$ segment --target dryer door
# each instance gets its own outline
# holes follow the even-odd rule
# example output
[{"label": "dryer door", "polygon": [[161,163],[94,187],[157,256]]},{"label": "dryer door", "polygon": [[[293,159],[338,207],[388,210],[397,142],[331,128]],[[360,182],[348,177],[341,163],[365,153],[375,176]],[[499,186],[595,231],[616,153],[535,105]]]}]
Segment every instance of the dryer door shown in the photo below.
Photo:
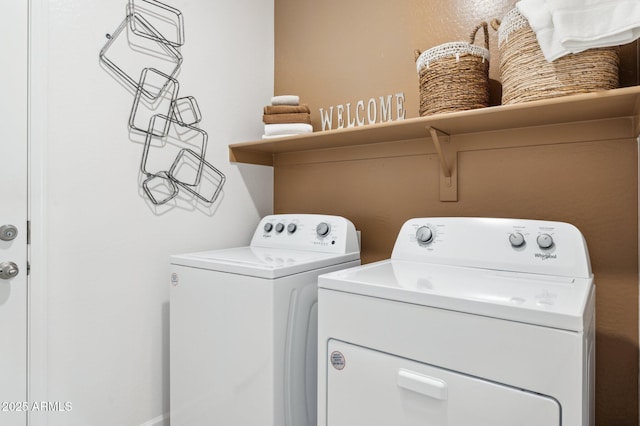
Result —
[{"label": "dryer door", "polygon": [[351,426],[356,425],[379,426],[399,425],[408,426],[471,426],[551,426],[560,424],[560,407],[554,399],[529,392],[372,350],[330,339],[328,347],[329,358],[327,362],[327,417],[329,426]]}]

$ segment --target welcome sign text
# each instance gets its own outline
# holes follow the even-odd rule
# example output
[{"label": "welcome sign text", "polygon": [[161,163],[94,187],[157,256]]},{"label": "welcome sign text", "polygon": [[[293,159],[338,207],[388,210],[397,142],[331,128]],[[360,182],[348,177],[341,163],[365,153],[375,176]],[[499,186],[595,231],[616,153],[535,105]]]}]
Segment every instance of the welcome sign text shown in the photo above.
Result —
[{"label": "welcome sign text", "polygon": [[363,99],[356,102],[355,106],[349,103],[329,107],[327,110],[320,108],[320,112],[322,125],[322,130],[332,130],[335,122],[337,129],[348,128],[370,124],[392,121],[394,116],[394,106],[395,108],[395,120],[404,120],[406,117],[406,111],[404,107],[405,97],[404,93],[397,93],[393,95],[380,96],[379,98],[370,98],[366,104]]}]

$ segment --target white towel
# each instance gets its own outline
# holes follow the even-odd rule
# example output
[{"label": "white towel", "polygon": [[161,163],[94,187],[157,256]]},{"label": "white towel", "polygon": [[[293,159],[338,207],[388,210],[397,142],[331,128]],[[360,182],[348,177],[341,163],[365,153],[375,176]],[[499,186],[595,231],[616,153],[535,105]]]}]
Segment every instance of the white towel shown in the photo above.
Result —
[{"label": "white towel", "polygon": [[629,43],[640,37],[640,0],[555,0],[546,2],[552,13],[554,25],[557,30],[561,44],[570,50],[586,49],[619,45]]},{"label": "white towel", "polygon": [[516,5],[519,12],[526,18],[535,34],[545,59],[550,62],[571,52],[566,49],[560,42],[558,35],[554,27],[551,12],[546,4],[546,0],[521,0]]},{"label": "white towel", "polygon": [[544,56],[550,62],[569,53],[578,53],[588,49],[626,44],[635,40],[640,37],[640,2],[636,0],[520,0],[516,6],[521,14],[527,18],[532,29],[535,33]]},{"label": "white towel", "polygon": [[553,25],[551,13],[546,4],[546,0],[521,0],[516,5],[517,8],[522,15],[525,16],[534,32],[547,28],[553,29]]},{"label": "white towel", "polygon": [[269,139],[276,139],[278,138],[295,136],[298,134],[286,134],[284,135],[274,135],[270,136],[268,135],[264,135],[263,134],[262,139],[266,140]]},{"label": "white towel", "polygon": [[281,95],[279,96],[275,96],[271,98],[271,105],[289,105],[298,106],[300,102],[299,96],[293,95]]},{"label": "white towel", "polygon": [[312,133],[313,129],[312,125],[304,123],[285,123],[281,124],[265,124],[264,128],[265,128],[264,134],[267,136],[277,136],[297,134]]}]

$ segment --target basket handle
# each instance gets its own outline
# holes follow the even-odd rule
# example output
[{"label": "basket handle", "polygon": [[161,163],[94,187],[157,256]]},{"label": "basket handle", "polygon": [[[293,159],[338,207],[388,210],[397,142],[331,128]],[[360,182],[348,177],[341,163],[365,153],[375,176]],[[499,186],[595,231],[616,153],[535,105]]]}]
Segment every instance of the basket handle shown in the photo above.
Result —
[{"label": "basket handle", "polygon": [[475,27],[470,36],[470,44],[474,44],[476,35],[480,28],[483,28],[484,32],[484,36],[485,48],[489,50],[489,41],[488,26],[487,22],[484,21]]},{"label": "basket handle", "polygon": [[417,61],[422,52],[421,51],[416,49],[414,52],[414,61],[418,62]]},{"label": "basket handle", "polygon": [[493,30],[498,31],[499,28],[501,24],[501,21],[497,19],[494,18],[491,22],[491,28],[492,26]]}]

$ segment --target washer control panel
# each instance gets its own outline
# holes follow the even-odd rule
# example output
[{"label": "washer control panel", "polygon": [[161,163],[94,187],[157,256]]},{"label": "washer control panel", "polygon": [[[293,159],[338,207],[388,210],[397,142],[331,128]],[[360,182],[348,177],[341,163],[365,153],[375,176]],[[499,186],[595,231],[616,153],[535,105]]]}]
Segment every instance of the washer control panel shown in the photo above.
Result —
[{"label": "washer control panel", "polygon": [[517,219],[473,218],[416,218],[406,222],[399,233],[391,259],[410,260],[509,271],[528,272],[572,276],[589,276],[591,272],[586,242],[579,230],[570,224],[559,222]]},{"label": "washer control panel", "polygon": [[293,249],[334,253],[340,253],[359,252],[359,246],[357,234],[354,225],[347,219],[339,216],[304,214],[287,214],[283,215],[272,215],[264,217],[256,229],[250,246]]}]

